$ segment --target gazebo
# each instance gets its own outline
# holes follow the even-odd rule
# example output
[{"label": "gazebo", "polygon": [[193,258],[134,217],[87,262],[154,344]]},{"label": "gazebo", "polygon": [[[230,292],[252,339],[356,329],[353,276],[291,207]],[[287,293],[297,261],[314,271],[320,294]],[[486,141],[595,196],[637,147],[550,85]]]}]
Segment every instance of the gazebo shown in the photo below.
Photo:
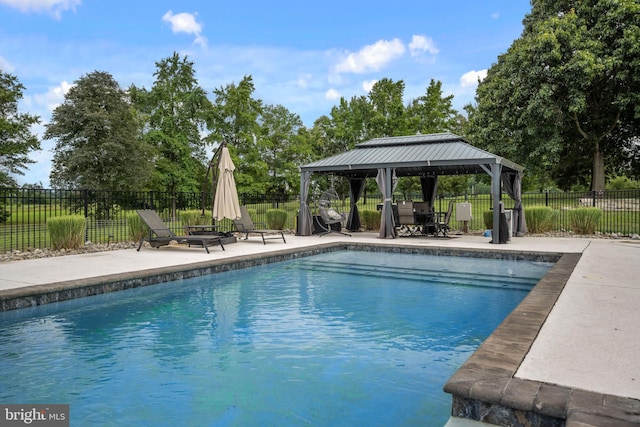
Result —
[{"label": "gazebo", "polygon": [[356,204],[362,193],[367,178],[375,178],[383,196],[382,215],[379,238],[396,238],[392,208],[392,197],[395,177],[415,176],[420,177],[423,197],[432,207],[435,200],[438,176],[488,173],[491,177],[491,192],[493,200],[493,227],[492,239],[493,243],[499,243],[499,230],[502,189],[515,201],[513,214],[515,232],[520,234],[527,231],[521,201],[521,181],[524,168],[517,164],[506,159],[475,147],[463,138],[450,132],[433,134],[376,138],[358,144],[352,150],[301,166],[300,205],[297,234],[305,236],[312,234],[312,215],[309,207],[308,198],[312,173],[331,174],[348,178],[350,190],[350,208],[347,228],[353,230],[360,229],[360,219]]}]

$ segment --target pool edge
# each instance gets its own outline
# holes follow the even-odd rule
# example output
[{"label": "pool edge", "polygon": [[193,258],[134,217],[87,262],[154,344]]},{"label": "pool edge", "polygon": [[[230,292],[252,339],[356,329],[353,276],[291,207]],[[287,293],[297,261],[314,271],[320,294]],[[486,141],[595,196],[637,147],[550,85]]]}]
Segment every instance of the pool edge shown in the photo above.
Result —
[{"label": "pool edge", "polygon": [[556,261],[561,254],[521,251],[507,251],[491,252],[484,250],[437,247],[419,247],[408,245],[391,245],[354,242],[330,242],[302,248],[287,248],[260,254],[241,255],[222,259],[215,259],[194,263],[120,273],[60,282],[20,287],[12,289],[0,290],[0,312],[33,307],[41,305],[113,292],[193,277],[201,276],[234,269],[238,269],[339,250],[362,250],[409,253],[414,254],[428,254],[444,256],[466,256],[499,259],[531,259]]},{"label": "pool edge", "polygon": [[551,427],[558,426],[588,427],[593,426],[618,426],[637,425],[639,402],[635,399],[598,393],[575,388],[515,377],[516,372],[529,351],[581,257],[580,253],[565,253],[521,302],[445,384],[443,390],[453,396],[451,416],[503,426]]}]

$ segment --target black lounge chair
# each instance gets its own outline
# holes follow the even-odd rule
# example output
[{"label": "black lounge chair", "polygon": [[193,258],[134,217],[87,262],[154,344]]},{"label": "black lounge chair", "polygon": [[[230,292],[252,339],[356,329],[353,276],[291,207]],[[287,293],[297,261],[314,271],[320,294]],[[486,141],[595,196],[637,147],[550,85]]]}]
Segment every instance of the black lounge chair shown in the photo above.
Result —
[{"label": "black lounge chair", "polygon": [[[233,220],[234,226],[239,233],[245,234],[245,240],[248,239],[249,234],[259,234],[261,237],[263,242],[266,246],[266,240],[273,239],[282,239],[285,244],[286,242],[283,231],[281,230],[264,229],[257,229],[254,224],[245,205],[240,207],[241,213],[241,218]],[[269,237],[265,237],[265,235],[276,235]]]},{"label": "black lounge chair", "polygon": [[190,246],[201,246],[205,249],[207,253],[210,253],[208,247],[215,243],[219,244],[223,251],[225,250],[222,242],[220,236],[204,235],[196,235],[178,236],[173,233],[166,225],[154,210],[137,210],[138,214],[148,227],[149,231],[148,236],[141,239],[137,250],[139,252],[145,240],[149,242],[152,247],[157,248],[169,245],[171,241],[175,241],[180,244],[187,244]]}]

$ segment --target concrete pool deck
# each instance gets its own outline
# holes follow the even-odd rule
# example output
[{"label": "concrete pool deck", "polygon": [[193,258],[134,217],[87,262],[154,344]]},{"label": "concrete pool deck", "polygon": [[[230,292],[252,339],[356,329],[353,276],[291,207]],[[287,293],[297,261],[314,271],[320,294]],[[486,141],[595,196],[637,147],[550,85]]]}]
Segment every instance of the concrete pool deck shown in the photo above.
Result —
[{"label": "concrete pool deck", "polygon": [[[515,415],[538,413],[565,419],[568,426],[610,426],[640,425],[640,241],[569,238],[551,238],[533,237],[515,238],[505,245],[491,245],[488,238],[479,236],[456,236],[450,239],[404,238],[382,241],[371,233],[356,233],[351,237],[336,235],[302,237],[286,235],[287,244],[273,240],[264,245],[258,237],[225,246],[226,251],[214,246],[209,255],[201,248],[171,247],[157,249],[143,248],[139,253],[132,249],[0,263],[0,303],[25,295],[36,295],[55,290],[76,289],[105,280],[135,279],[156,272],[173,273],[186,268],[204,268],[215,263],[238,262],[284,252],[310,250],[317,246],[344,243],[411,246],[481,251],[495,251],[568,254],[566,276],[554,295],[543,286],[536,287],[548,306],[545,312],[537,313],[538,323],[527,332],[533,337],[517,348],[523,354],[510,369],[513,373],[506,380],[474,376],[480,370],[485,373],[497,370],[490,358],[485,357],[485,366],[466,366],[454,375],[452,388],[466,394],[459,400],[468,406],[458,416],[487,421],[501,419],[494,414],[507,406],[516,410]],[[528,418],[515,425],[545,425],[547,418]],[[519,315],[533,317],[532,305],[521,304]],[[486,354],[504,343],[483,345],[478,352]],[[514,336],[519,331],[505,328],[502,335]]]}]

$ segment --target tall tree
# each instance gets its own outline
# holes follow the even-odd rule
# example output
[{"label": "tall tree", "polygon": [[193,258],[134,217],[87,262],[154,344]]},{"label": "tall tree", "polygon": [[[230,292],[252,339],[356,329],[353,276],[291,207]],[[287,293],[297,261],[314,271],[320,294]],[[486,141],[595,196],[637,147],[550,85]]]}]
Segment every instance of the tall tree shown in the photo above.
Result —
[{"label": "tall tree", "polygon": [[353,96],[348,102],[345,98],[341,98],[339,104],[333,107],[330,114],[330,118],[332,129],[327,132],[328,142],[323,149],[325,155],[332,155],[352,149],[358,143],[369,138],[371,125],[372,107],[368,98],[363,96],[357,97]]},{"label": "tall tree", "polygon": [[266,165],[260,160],[256,145],[256,139],[259,131],[258,118],[263,110],[262,102],[253,98],[253,93],[255,89],[251,76],[245,76],[238,84],[233,83],[213,90],[215,98],[212,109],[207,114],[206,122],[210,133],[206,138],[207,143],[212,145],[227,143],[230,152],[236,162],[236,181],[239,192],[250,191],[259,191],[260,183],[258,177],[266,174]]},{"label": "tall tree", "polygon": [[267,179],[269,192],[280,194],[299,190],[299,173],[298,166],[308,159],[311,149],[305,137],[304,127],[301,119],[298,115],[291,112],[281,105],[267,105],[263,109],[260,119],[260,132],[256,142],[260,158],[267,166],[268,175]]},{"label": "tall tree", "polygon": [[453,95],[443,96],[442,87],[442,82],[431,79],[425,94],[411,101],[407,108],[408,127],[412,133],[435,133],[447,131],[456,132],[460,126],[458,112],[452,107]]},{"label": "tall tree", "polygon": [[369,102],[371,106],[371,116],[369,120],[369,133],[375,137],[393,136],[406,135],[409,130],[405,106],[403,100],[405,85],[402,80],[395,82],[389,78],[384,78],[375,83],[368,95]]},{"label": "tall tree", "polygon": [[25,113],[20,113],[18,109],[18,102],[23,96],[24,87],[15,76],[4,72],[0,69],[0,186],[18,186],[12,174],[24,174],[23,170],[29,164],[35,162],[28,157],[30,151],[40,149],[40,142],[31,132],[31,126],[39,123],[39,117]]},{"label": "tall tree", "polygon": [[75,81],[73,86],[65,96],[65,101],[53,111],[52,117],[43,138],[56,140],[53,162],[53,169],[50,175],[51,182],[55,187],[66,188],[82,188],[108,190],[135,190],[142,189],[149,179],[151,150],[140,138],[140,130],[127,97],[123,90],[109,73],[94,71]]},{"label": "tall tree", "polygon": [[[637,136],[640,119],[640,4],[635,0],[532,0],[532,12],[524,19],[525,28],[522,35],[490,69],[486,78],[478,87],[476,98],[478,108],[470,118],[473,135],[488,148],[522,163],[531,170],[541,172],[554,172],[557,179],[579,181],[586,161],[590,163],[592,190],[604,190],[606,157],[624,152]],[[628,128],[633,129],[631,138],[620,139],[621,132],[628,134]]]},{"label": "tall tree", "polygon": [[206,115],[210,112],[212,106],[205,91],[200,87],[195,76],[194,64],[185,57],[181,58],[177,52],[171,56],[156,62],[155,80],[151,90],[131,86],[130,93],[134,104],[145,122],[144,137],[149,144],[156,148],[158,154],[155,165],[155,173],[153,187],[158,190],[172,192],[201,190],[205,171],[205,146],[200,134],[204,129]]}]

